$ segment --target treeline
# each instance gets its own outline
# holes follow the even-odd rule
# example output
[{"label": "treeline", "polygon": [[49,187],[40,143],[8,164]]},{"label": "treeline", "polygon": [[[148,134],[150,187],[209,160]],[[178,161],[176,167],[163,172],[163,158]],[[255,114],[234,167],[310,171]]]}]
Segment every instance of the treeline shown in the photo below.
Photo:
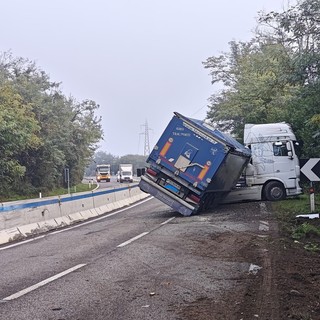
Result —
[{"label": "treeline", "polygon": [[229,130],[238,137],[242,136],[245,123],[265,123],[283,121],[290,123],[298,138],[304,142],[302,149],[302,157],[320,157],[320,151],[319,135],[320,131],[320,0],[315,0],[298,1],[297,5],[290,7],[282,12],[259,13],[258,27],[250,42],[230,42],[230,52],[208,58],[203,64],[210,72],[212,83],[220,83],[224,84],[224,89],[210,97],[207,118],[224,129]]},{"label": "treeline", "polygon": [[48,75],[37,67],[35,63],[23,58],[14,58],[10,52],[0,54],[0,198],[5,197],[13,193],[18,194],[31,194],[63,186],[64,182],[64,169],[69,168],[71,183],[76,184],[82,180],[85,169],[89,163],[96,149],[96,144],[102,137],[101,119],[96,116],[95,112],[99,107],[94,101],[88,100],[78,102],[72,97],[67,97],[62,94],[59,83],[51,82]]},{"label": "treeline", "polygon": [[94,176],[95,174],[96,165],[101,164],[111,164],[111,173],[116,174],[119,169],[119,164],[132,164],[135,176],[137,173],[137,168],[145,168],[146,164],[146,156],[129,154],[119,157],[103,151],[97,151],[94,156],[90,164],[87,168],[85,172],[85,176],[90,177]]},{"label": "treeline", "polygon": [[[212,83],[222,83],[224,89],[209,98],[207,118],[215,124],[241,138],[245,123],[265,123],[283,121],[290,123],[299,140],[304,141],[301,157],[319,157],[320,153],[320,22],[320,0],[304,0],[282,12],[260,13],[257,27],[252,39],[247,42],[230,41],[230,51],[217,56],[209,57],[203,64],[210,72]],[[113,172],[117,170],[119,163],[133,163],[136,168],[145,166],[145,159],[130,155],[120,158],[100,152],[95,153],[98,142],[102,137],[101,119],[94,115],[99,106],[92,100],[78,102],[72,97],[65,97],[60,90],[60,84],[50,81],[49,76],[32,62],[26,59],[13,57],[9,52],[0,54],[0,199],[12,193],[29,194],[52,189],[64,185],[64,169],[68,167],[72,185],[79,183],[85,174],[92,175],[95,165],[101,163],[111,163]]]}]

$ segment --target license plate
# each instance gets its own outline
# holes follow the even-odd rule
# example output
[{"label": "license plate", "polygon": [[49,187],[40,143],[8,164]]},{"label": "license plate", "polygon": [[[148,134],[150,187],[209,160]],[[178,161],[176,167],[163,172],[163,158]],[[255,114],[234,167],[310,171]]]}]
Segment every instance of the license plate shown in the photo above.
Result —
[{"label": "license plate", "polygon": [[175,193],[178,193],[180,190],[180,186],[172,181],[171,180],[167,180],[165,185],[164,187],[169,190]]}]

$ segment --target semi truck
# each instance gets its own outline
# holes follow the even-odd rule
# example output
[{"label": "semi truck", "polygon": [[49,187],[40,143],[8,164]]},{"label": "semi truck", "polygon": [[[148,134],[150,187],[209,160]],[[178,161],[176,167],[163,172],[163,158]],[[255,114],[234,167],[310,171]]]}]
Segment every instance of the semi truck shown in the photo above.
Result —
[{"label": "semi truck", "polygon": [[280,123],[257,124],[245,124],[244,131],[244,143],[251,151],[251,159],[244,171],[242,177],[224,200],[226,202],[236,202],[250,200],[264,200],[273,201],[282,200],[288,197],[292,197],[297,196],[303,192],[300,186],[300,167],[298,154],[299,146],[294,133],[290,125],[281,121]]},{"label": "semi truck", "polygon": [[146,170],[139,183],[140,189],[158,199],[183,215],[188,216],[214,207],[221,203],[251,200],[278,200],[283,199],[287,196],[294,196],[302,193],[299,184],[300,169],[298,158],[295,152],[295,137],[289,125],[284,123],[261,125],[249,124],[245,126],[244,145],[231,136],[216,129],[205,121],[189,118],[175,112],[173,117],[169,123],[148,157]]},{"label": "semi truck", "polygon": [[105,182],[110,182],[111,175],[110,170],[110,164],[99,164],[101,165],[97,165],[96,168],[95,172],[96,174],[96,178],[97,182],[99,182],[103,180],[107,181]]},{"label": "semi truck", "polygon": [[121,183],[126,182],[133,182],[133,165],[131,164],[120,164],[119,166],[119,170],[117,174],[117,181]]}]

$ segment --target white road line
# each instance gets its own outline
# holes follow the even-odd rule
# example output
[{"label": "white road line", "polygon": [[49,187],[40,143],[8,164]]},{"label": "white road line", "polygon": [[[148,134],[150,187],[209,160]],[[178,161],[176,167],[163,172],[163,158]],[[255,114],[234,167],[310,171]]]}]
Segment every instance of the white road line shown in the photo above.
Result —
[{"label": "white road line", "polygon": [[117,246],[118,247],[123,247],[140,238],[148,234],[149,234],[149,232],[145,232],[143,233],[142,233],[139,235],[130,239],[129,240],[124,242]]},{"label": "white road line", "polygon": [[95,222],[101,220],[108,218],[112,216],[128,210],[139,205],[151,200],[153,197],[146,199],[136,204],[134,204],[129,207],[127,207],[123,209],[118,210],[112,213],[104,215],[104,216],[97,218],[93,218],[95,219],[85,222],[83,222],[78,225],[74,226],[61,230],[55,231],[48,234],[51,235],[60,233],[65,232],[67,232],[66,231],[81,227]]},{"label": "white road line", "polygon": [[[123,247],[142,237],[150,233],[151,232],[143,232],[145,233],[141,233],[141,234],[126,241],[117,246],[118,247]],[[174,219],[176,218],[174,217],[172,217],[165,221],[160,224],[161,226],[166,224],[173,220]]]},{"label": "white road line", "polygon": [[84,225],[90,224],[100,220],[105,219],[122,212],[130,209],[153,199],[153,196],[138,203],[137,203],[123,209],[118,210],[114,212],[92,220],[85,222],[83,222],[78,225],[55,231],[42,236],[39,236],[28,240],[24,240],[20,242],[0,248],[0,251],[8,249],[14,247],[26,244],[32,241],[34,241],[45,237],[48,236],[64,232],[77,228],[81,227]]},{"label": "white road line", "polygon": [[85,266],[87,265],[85,264],[79,264],[56,275],[42,281],[34,285],[29,287],[22,290],[3,299],[1,300],[4,301],[8,301],[16,299],[32,291],[36,290],[36,289],[45,285],[64,276],[65,275],[70,273],[76,270]]},{"label": "white road line", "polygon": [[5,247],[0,248],[0,251],[8,249],[14,247],[24,244],[40,239],[45,237],[45,235],[41,236],[40,236],[27,240],[23,240],[23,242],[19,242],[14,244],[8,245]]},{"label": "white road line", "polygon": [[161,223],[161,225],[164,225],[168,223],[174,219],[176,218],[174,217],[171,218]]}]

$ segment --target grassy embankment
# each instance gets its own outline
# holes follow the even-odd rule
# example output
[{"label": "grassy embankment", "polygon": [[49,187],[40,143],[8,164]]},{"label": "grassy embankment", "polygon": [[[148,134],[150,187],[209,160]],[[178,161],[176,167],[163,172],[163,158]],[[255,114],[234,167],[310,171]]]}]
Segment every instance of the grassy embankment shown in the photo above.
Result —
[{"label": "grassy embankment", "polygon": [[[15,201],[23,200],[28,199],[40,198],[40,193],[36,194],[32,194],[27,196],[16,195],[12,194],[10,197],[6,197],[4,198],[0,196],[0,202]],[[91,184],[85,183],[81,183],[73,187],[72,185],[70,188],[70,193],[84,192],[92,190],[97,186],[96,183]],[[41,197],[47,197],[63,195],[68,194],[68,188],[59,188],[54,190],[46,192],[41,192]]]},{"label": "grassy embankment", "polygon": [[[311,214],[310,198],[310,194],[305,194],[296,198],[272,203],[273,210],[275,213],[280,223],[281,230],[294,241],[303,245],[306,250],[320,252],[320,219],[318,218],[313,219],[301,218],[297,218],[297,215]],[[320,194],[315,194],[315,213],[320,213]]]}]

